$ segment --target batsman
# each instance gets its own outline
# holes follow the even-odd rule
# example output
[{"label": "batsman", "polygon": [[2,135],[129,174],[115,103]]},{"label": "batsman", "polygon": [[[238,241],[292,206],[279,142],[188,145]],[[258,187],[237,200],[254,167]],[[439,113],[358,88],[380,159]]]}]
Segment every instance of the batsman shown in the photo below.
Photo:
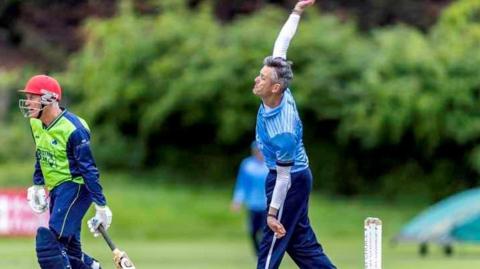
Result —
[{"label": "batsman", "polygon": [[25,94],[25,99],[19,99],[19,106],[22,113],[29,121],[36,149],[36,159],[33,177],[33,186],[28,188],[27,197],[28,202],[33,211],[37,213],[50,212],[49,228],[38,227],[36,238],[36,252],[39,265],[43,269],[97,269],[101,268],[97,261],[83,252],[80,239],[80,235],[82,219],[93,202],[96,210],[95,216],[88,221],[88,226],[96,237],[99,233],[98,228],[101,224],[105,229],[109,229],[112,219],[112,213],[108,206],[99,181],[99,174],[90,147],[90,131],[86,122],[82,119],[59,105],[62,97],[62,90],[59,84],[54,78],[44,75],[38,75],[31,78],[21,92]]}]

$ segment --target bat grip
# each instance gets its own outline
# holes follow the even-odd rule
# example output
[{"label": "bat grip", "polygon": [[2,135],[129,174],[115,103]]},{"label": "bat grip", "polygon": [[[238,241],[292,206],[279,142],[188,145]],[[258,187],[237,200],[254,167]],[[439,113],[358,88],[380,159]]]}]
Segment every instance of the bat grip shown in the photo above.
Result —
[{"label": "bat grip", "polygon": [[116,247],[115,245],[105,230],[103,226],[104,225],[99,225],[98,230],[101,234],[104,239],[109,246],[112,251],[116,249]]}]

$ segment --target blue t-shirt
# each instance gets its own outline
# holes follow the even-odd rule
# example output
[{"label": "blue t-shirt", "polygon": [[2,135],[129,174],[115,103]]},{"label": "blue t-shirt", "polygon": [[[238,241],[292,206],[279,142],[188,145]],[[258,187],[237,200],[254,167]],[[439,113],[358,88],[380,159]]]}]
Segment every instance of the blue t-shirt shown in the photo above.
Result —
[{"label": "blue t-shirt", "polygon": [[244,159],[241,163],[237,178],[236,186],[235,187],[233,201],[236,203],[244,203],[248,209],[254,211],[262,211],[266,210],[265,180],[269,171],[264,162],[252,156]]}]

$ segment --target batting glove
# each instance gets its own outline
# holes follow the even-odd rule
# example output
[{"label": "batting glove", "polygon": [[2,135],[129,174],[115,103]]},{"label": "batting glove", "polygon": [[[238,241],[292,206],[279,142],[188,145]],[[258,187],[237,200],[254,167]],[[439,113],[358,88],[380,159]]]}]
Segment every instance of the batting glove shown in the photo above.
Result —
[{"label": "batting glove", "polygon": [[106,231],[110,227],[112,220],[112,213],[108,206],[101,206],[95,205],[96,213],[94,217],[92,218],[87,222],[90,232],[92,232],[95,237],[98,237],[100,234],[98,230],[98,226],[102,225]]},{"label": "batting glove", "polygon": [[43,185],[33,185],[27,189],[27,200],[29,205],[34,212],[40,214],[44,212],[48,209],[48,201],[47,197],[46,192]]}]

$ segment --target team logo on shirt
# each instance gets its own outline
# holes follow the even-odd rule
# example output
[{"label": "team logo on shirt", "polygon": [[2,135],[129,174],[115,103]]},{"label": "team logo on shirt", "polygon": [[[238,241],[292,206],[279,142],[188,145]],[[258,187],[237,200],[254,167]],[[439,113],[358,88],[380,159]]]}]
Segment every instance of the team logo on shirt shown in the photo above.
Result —
[{"label": "team logo on shirt", "polygon": [[57,167],[56,160],[54,154],[48,151],[46,151],[41,149],[37,149],[36,153],[36,157],[38,161],[44,165],[47,165],[53,168]]}]

